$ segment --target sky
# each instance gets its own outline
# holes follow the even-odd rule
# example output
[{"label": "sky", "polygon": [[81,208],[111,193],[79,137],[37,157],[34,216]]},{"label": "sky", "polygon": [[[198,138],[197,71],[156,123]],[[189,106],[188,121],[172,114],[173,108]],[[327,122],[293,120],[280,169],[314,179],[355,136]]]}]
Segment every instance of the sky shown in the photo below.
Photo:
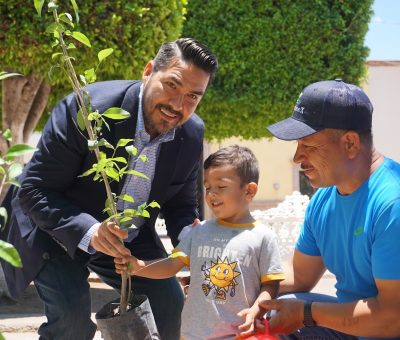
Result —
[{"label": "sky", "polygon": [[370,54],[367,60],[395,60],[400,61],[400,0],[375,0],[373,6],[374,13],[371,19],[368,32],[365,39],[365,45],[370,48]]}]

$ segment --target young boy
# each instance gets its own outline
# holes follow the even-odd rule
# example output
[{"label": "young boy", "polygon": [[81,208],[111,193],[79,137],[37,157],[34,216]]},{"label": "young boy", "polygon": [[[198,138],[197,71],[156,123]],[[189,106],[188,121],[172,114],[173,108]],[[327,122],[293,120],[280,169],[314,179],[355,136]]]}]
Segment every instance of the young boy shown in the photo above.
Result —
[{"label": "young boy", "polygon": [[121,259],[115,259],[117,273],[125,271],[129,262],[130,266],[130,274],[152,278],[165,278],[173,276],[185,266],[190,267],[191,279],[187,299],[183,310],[181,334],[184,340],[203,339],[232,339],[236,336],[244,337],[253,333],[255,319],[262,316],[263,312],[258,305],[258,300],[275,298],[279,287],[279,281],[284,279],[276,237],[269,228],[255,221],[250,213],[249,205],[256,193],[259,174],[258,163],[253,153],[247,148],[234,145],[222,149],[210,155],[204,163],[204,180],[206,201],[216,218],[200,223],[182,240],[169,258],[163,260],[143,261],[131,256]]}]

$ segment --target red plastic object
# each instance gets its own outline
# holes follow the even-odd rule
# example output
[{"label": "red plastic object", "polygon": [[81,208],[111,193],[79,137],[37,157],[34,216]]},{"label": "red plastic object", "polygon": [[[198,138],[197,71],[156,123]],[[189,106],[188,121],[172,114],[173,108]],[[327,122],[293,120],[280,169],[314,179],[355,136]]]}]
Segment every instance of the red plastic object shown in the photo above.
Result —
[{"label": "red plastic object", "polygon": [[264,333],[261,333],[259,332],[245,339],[248,340],[278,340],[278,338],[270,334],[269,323],[269,321],[265,319],[264,322]]}]

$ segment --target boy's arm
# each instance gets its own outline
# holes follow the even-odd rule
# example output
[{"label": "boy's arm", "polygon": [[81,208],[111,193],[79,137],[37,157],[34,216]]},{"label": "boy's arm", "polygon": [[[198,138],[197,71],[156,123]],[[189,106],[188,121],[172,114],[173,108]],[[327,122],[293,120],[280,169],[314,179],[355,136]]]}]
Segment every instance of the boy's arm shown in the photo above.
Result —
[{"label": "boy's arm", "polygon": [[116,272],[120,274],[127,271],[127,267],[129,267],[128,273],[132,275],[155,279],[161,279],[168,278],[173,276],[182,269],[185,264],[180,257],[170,258],[165,258],[153,260],[144,261],[140,260],[133,256],[122,258],[115,258],[114,261],[116,269]]},{"label": "boy's arm", "polygon": [[267,282],[262,283],[260,293],[258,297],[251,308],[252,310],[255,314],[256,318],[262,316],[265,311],[259,305],[259,301],[275,299],[277,295],[279,290],[280,281],[278,280],[272,280]]},{"label": "boy's arm", "polygon": [[262,317],[265,312],[266,311],[259,306],[259,301],[270,300],[276,297],[279,290],[279,280],[271,280],[261,284],[261,290],[259,296],[251,307],[243,310],[238,313],[238,316],[245,318],[244,323],[238,326],[239,331],[241,331],[237,338],[246,338],[254,332],[255,328],[254,322],[258,318]]}]

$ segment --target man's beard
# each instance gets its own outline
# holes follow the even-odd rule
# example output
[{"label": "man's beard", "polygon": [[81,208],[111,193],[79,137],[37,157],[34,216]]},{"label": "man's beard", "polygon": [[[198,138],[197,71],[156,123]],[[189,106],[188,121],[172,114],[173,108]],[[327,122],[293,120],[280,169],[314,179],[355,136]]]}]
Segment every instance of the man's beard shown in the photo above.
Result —
[{"label": "man's beard", "polygon": [[[144,106],[143,115],[144,123],[146,130],[150,131],[154,131],[158,133],[158,134],[162,134],[167,132],[180,125],[183,115],[179,112],[172,109],[169,105],[157,104],[154,109],[150,114],[146,112],[146,108]],[[161,108],[165,108],[169,112],[177,116],[176,122],[170,123],[166,120],[162,119],[162,115]],[[159,121],[156,121],[155,116],[160,115]]]}]

